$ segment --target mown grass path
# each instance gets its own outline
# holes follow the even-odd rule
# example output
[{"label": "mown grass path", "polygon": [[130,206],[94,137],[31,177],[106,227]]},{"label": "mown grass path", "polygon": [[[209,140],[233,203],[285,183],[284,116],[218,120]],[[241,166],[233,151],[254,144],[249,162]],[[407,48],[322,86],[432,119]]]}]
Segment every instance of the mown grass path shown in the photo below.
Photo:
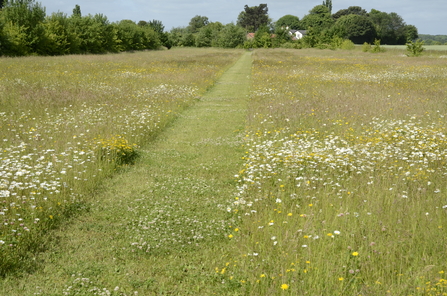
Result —
[{"label": "mown grass path", "polygon": [[[104,295],[92,293],[93,289],[108,290],[115,295],[150,295],[189,295],[198,293],[202,295],[219,294],[219,279],[215,278],[213,267],[222,265],[221,256],[226,244],[230,243],[227,236],[229,217],[225,209],[235,190],[234,176],[240,168],[243,151],[241,145],[244,129],[247,99],[251,69],[251,53],[246,52],[195,105],[182,113],[177,120],[153,142],[142,148],[142,156],[137,164],[106,182],[88,212],[55,232],[58,242],[53,249],[38,257],[39,264],[35,272],[22,278],[8,278],[0,282],[0,295]],[[146,252],[148,244],[153,247]]]}]

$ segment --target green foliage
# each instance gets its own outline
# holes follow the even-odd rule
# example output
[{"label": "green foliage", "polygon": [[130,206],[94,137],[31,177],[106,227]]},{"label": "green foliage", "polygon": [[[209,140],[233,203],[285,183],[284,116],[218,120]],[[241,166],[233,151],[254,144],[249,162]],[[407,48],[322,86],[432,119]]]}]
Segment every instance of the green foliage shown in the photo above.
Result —
[{"label": "green foliage", "polygon": [[289,33],[289,30],[284,29],[279,27],[279,28],[276,29],[273,36],[275,37],[272,39],[272,43],[273,47],[280,47],[281,44],[291,41],[291,37]]},{"label": "green foliage", "polygon": [[289,14],[282,17],[275,22],[275,27],[277,31],[280,28],[284,28],[284,30],[287,26],[290,30],[296,30],[301,29],[299,17],[292,15]]},{"label": "green foliage", "polygon": [[352,15],[350,14],[364,16],[368,16],[368,15],[367,11],[363,9],[359,6],[351,6],[346,9],[342,9],[337,12],[331,16],[336,20],[337,20],[343,16]]},{"label": "green foliage", "polygon": [[242,28],[233,24],[234,23],[230,23],[223,27],[218,37],[218,45],[219,47],[228,48],[234,48],[239,47],[243,45],[246,38],[245,35],[245,30]]},{"label": "green foliage", "polygon": [[146,26],[146,25],[150,27],[158,34],[158,38],[160,41],[161,45],[167,47],[169,50],[172,46],[172,45],[169,39],[168,35],[164,30],[164,26],[162,22],[158,20],[152,20],[147,23],[143,21],[138,22],[138,26],[142,26],[142,27]]},{"label": "green foliage", "polygon": [[332,50],[336,50],[335,49],[341,48],[342,45],[344,40],[340,37],[338,36],[334,36],[330,41],[328,48]]},{"label": "green foliage", "polygon": [[187,33],[183,35],[181,39],[180,46],[191,47],[191,46],[195,46],[195,36],[191,33]]},{"label": "green foliage", "polygon": [[0,56],[4,54],[3,50],[4,51],[6,47],[6,45],[7,39],[3,30],[4,28],[4,24],[0,16]]},{"label": "green foliage", "polygon": [[281,48],[296,49],[302,49],[303,47],[303,45],[301,41],[299,40],[295,41],[292,41],[286,42],[280,45]]},{"label": "green foliage", "polygon": [[[161,36],[165,36],[164,32],[160,33],[154,30],[154,26],[150,25],[150,22],[143,26],[138,25],[134,22],[130,20],[123,20],[115,25],[117,32],[117,43],[118,51],[140,50],[145,49],[157,49],[161,44]],[[156,30],[163,30],[163,26],[159,24],[157,26],[155,25]],[[168,38],[167,36],[166,36],[166,43]]]},{"label": "green foliage", "polygon": [[196,37],[195,42],[195,46],[198,47],[211,47],[212,43],[213,35],[215,33],[211,27],[209,26],[205,26],[200,29]]},{"label": "green foliage", "polygon": [[304,47],[310,47],[310,48],[314,47],[318,44],[320,43],[318,32],[311,27],[307,30],[307,34],[302,38],[302,40]]},{"label": "green foliage", "polygon": [[96,53],[114,52],[119,50],[117,43],[118,37],[116,27],[110,24],[106,17],[101,14],[96,14],[95,16],[89,15],[81,17],[75,15],[70,18],[70,33],[74,34],[78,45],[78,53],[91,53],[98,54]]},{"label": "green foliage", "polygon": [[381,40],[375,39],[374,43],[374,47],[369,51],[373,53],[378,53],[385,52],[385,48],[381,47]]},{"label": "green foliage", "polygon": [[182,46],[182,38],[188,33],[186,28],[182,27],[174,27],[176,28],[172,28],[170,32],[167,35],[169,44],[172,46]]},{"label": "green foliage", "polygon": [[340,47],[341,49],[346,50],[351,50],[355,49],[355,44],[350,40],[347,39],[343,41]]},{"label": "green foliage", "polygon": [[362,45],[362,51],[365,52],[369,52],[371,49],[371,44],[366,42]]},{"label": "green foliage", "polygon": [[361,44],[365,42],[371,42],[376,36],[376,31],[373,23],[365,16],[358,15],[354,14],[351,14],[340,17],[337,21],[335,26],[339,27],[344,33],[344,37],[352,41],[357,44]]},{"label": "green foliage", "polygon": [[261,4],[258,6],[249,7],[248,5],[244,5],[244,11],[241,12],[238,17],[237,24],[242,27],[249,31],[255,32],[262,26],[266,26],[269,24],[268,9],[267,4]]},{"label": "green foliage", "polygon": [[406,47],[407,45],[407,56],[416,57],[422,55],[422,52],[426,49],[423,47],[424,43],[422,40],[419,39],[415,42],[411,41],[411,40],[407,42]]},{"label": "green foliage", "polygon": [[369,14],[370,19],[376,27],[377,34],[377,38],[381,40],[383,44],[393,45],[402,44],[402,45],[406,43],[407,39],[406,25],[401,16],[394,12],[390,13],[382,12],[374,9],[373,8]]},{"label": "green foliage", "polygon": [[332,13],[332,0],[324,0],[322,4],[323,5],[327,7],[329,11],[329,13]]},{"label": "green foliage", "polygon": [[24,27],[8,22],[3,28],[4,37],[3,38],[3,45],[2,53],[9,56],[22,56],[27,55],[31,52],[27,44],[27,35]]},{"label": "green foliage", "polygon": [[419,38],[418,29],[413,25],[406,25],[404,29],[405,29],[405,33],[407,40],[415,40]]},{"label": "green foliage", "polygon": [[267,26],[261,26],[257,31],[254,38],[253,43],[253,47],[258,48],[269,48],[273,46],[272,38],[271,34]]},{"label": "green foliage", "polygon": [[70,32],[69,27],[70,25],[69,20],[65,14],[60,12],[58,13],[54,13],[50,16],[46,18],[46,20],[44,24],[46,37],[46,42],[44,46],[44,52],[49,55],[61,55],[68,54],[73,51],[71,46],[75,43],[75,36]]},{"label": "green foliage", "polygon": [[196,16],[191,19],[189,23],[188,30],[192,33],[196,33],[198,32],[200,28],[204,27],[209,24],[209,19],[207,18],[209,17],[196,15]]},{"label": "green foliage", "polygon": [[43,55],[58,55],[71,54],[116,52],[128,50],[157,49],[161,43],[169,48],[168,37],[163,31],[164,27],[159,21],[150,22],[148,26],[137,26],[134,22],[125,20],[118,23],[110,23],[106,16],[101,14],[82,16],[80,6],[76,5],[70,17],[63,13],[54,13],[50,16],[45,17],[45,9],[33,0],[24,1],[9,1],[0,12],[0,55],[19,56],[36,54]]},{"label": "green foliage", "polygon": [[420,34],[419,37],[424,43],[426,45],[438,45],[447,44],[447,35],[434,35]]},{"label": "green foliage", "polygon": [[144,49],[146,40],[145,35],[145,28],[137,25],[131,20],[123,20],[115,25],[117,30],[117,37],[120,41],[118,47],[120,51],[127,51]]},{"label": "green foliage", "polygon": [[2,22],[6,24],[5,33],[6,37],[9,41],[10,48],[5,51],[11,55],[25,55],[33,53],[42,53],[45,40],[45,33],[43,25],[45,18],[45,9],[38,3],[33,0],[13,0],[11,1],[7,1],[5,6],[2,8],[0,17]]},{"label": "green foliage", "polygon": [[301,26],[306,29],[312,28],[316,32],[321,32],[326,29],[328,29],[334,24],[334,20],[332,18],[328,8],[323,5],[317,5],[311,10],[310,10],[308,15],[304,16],[301,22]]},{"label": "green foliage", "polygon": [[76,17],[80,17],[82,16],[81,9],[79,5],[75,5],[75,9],[74,7],[72,16]]},{"label": "green foliage", "polygon": [[[348,38],[355,43],[371,42],[376,37],[386,44],[404,44],[406,40],[416,40],[418,36],[417,27],[410,25],[406,25],[398,14],[381,12],[373,9],[370,14],[358,6],[352,6],[331,15],[332,1],[326,0],[320,5],[313,7],[301,21],[298,17],[289,14],[280,18],[274,25],[274,36],[270,35],[273,27],[269,18],[267,4],[250,7],[246,5],[238,17],[237,26],[232,24],[225,29],[221,22],[210,23],[207,17],[198,15],[192,18],[187,27],[172,29],[170,33],[165,32],[162,22],[158,20],[133,22],[126,20],[111,24],[105,15],[99,14],[82,16],[80,5],[74,7],[73,14],[69,17],[62,13],[55,13],[45,18],[45,9],[38,3],[33,0],[14,0],[6,2],[0,14],[0,55],[18,56],[35,54],[48,55],[118,52],[131,50],[156,49],[163,46],[169,49],[173,46],[222,47],[278,47],[291,41],[285,28],[293,30],[305,28],[308,32],[306,38],[299,42],[300,47],[340,48],[340,40]],[[254,40],[248,41],[241,36],[249,32],[256,32],[262,27],[270,28],[268,34],[263,28]],[[433,43],[438,41],[429,42],[425,44]]]}]

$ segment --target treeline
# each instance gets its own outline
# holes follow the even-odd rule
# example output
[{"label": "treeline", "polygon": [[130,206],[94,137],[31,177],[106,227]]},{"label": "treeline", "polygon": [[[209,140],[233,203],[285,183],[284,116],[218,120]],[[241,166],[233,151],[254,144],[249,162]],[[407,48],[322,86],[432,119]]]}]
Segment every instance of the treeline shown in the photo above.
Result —
[{"label": "treeline", "polygon": [[80,6],[76,5],[71,16],[58,12],[47,16],[41,4],[32,0],[0,0],[0,55],[14,56],[33,55],[56,55],[117,52],[148,49],[157,49],[163,46],[167,48],[174,46],[197,47],[249,48],[266,47],[289,47],[294,48],[313,47],[333,49],[365,43],[372,43],[379,39],[382,44],[404,44],[419,37],[416,26],[406,24],[397,13],[387,13],[373,9],[369,12],[355,5],[332,14],[332,0],[327,0],[312,9],[301,19],[293,15],[285,15],[273,23],[269,17],[267,4],[250,7],[246,5],[237,18],[237,23],[223,24],[219,22],[210,22],[206,16],[194,16],[186,27],[173,28],[170,32],[165,32],[162,22],[157,20],[136,22],[129,20],[110,22],[103,14],[89,15],[82,15]]},{"label": "treeline", "polygon": [[[239,14],[236,25],[230,24],[225,26],[218,22],[210,22],[206,16],[197,16],[191,19],[189,26],[172,29],[170,33],[170,41],[173,46],[207,46],[256,48],[261,47],[287,47],[300,48],[307,47],[330,48],[340,48],[347,39],[352,43],[357,44],[380,42],[382,44],[405,44],[418,38],[418,31],[415,26],[406,24],[400,15],[394,12],[388,13],[373,9],[369,12],[358,6],[354,6],[332,13],[332,0],[327,0],[309,11],[302,19],[293,15],[285,15],[273,23],[269,17],[267,4],[261,4],[257,6],[249,7],[245,5],[244,10]],[[299,31],[299,38],[295,31]]]},{"label": "treeline", "polygon": [[82,16],[80,7],[76,5],[71,16],[59,12],[46,16],[45,10],[39,3],[32,0],[11,0],[4,2],[0,12],[0,55],[15,56],[34,55],[55,55],[118,52],[134,50],[153,49],[159,48],[167,38],[164,28],[160,21],[142,22],[138,23],[128,20],[112,23],[102,14]]},{"label": "treeline", "polygon": [[420,34],[419,37],[422,41],[423,40],[425,45],[447,45],[447,35],[436,35]]}]

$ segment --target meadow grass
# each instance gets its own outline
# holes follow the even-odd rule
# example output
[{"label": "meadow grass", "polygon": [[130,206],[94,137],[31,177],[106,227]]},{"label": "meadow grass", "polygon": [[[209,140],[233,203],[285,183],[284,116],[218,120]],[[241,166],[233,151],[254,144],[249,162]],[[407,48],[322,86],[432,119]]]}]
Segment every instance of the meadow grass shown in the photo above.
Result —
[{"label": "meadow grass", "polygon": [[195,102],[194,106],[186,109],[152,141],[140,146],[138,150],[140,155],[134,165],[121,170],[111,178],[103,181],[98,190],[89,200],[89,211],[75,217],[68,223],[64,223],[50,233],[56,243],[36,258],[35,271],[17,276],[6,276],[0,283],[0,295],[11,295],[195,295],[227,294],[228,289],[214,273],[214,266],[218,265],[226,246],[230,243],[227,239],[228,224],[234,220],[226,207],[229,198],[235,191],[233,169],[241,166],[241,144],[243,140],[245,116],[251,67],[251,54],[238,50],[231,50],[230,57],[242,57],[220,77],[213,88]]},{"label": "meadow grass", "polygon": [[192,105],[214,84],[216,80],[241,54],[234,51],[200,50],[180,50],[132,53],[94,56],[4,58],[0,59],[0,131],[2,136],[0,145],[0,215],[2,223],[0,227],[0,275],[32,268],[36,254],[48,247],[50,236],[44,235],[79,210],[87,207],[92,194],[104,178],[110,176],[118,169],[134,163],[138,155],[138,148],[152,139],[171,122],[186,108]]},{"label": "meadow grass", "polygon": [[239,284],[246,295],[447,295],[446,262],[445,257],[447,217],[446,178],[447,173],[446,102],[447,63],[440,57],[410,58],[391,52],[377,54],[344,51],[286,50],[256,50],[254,59],[244,159],[246,164],[237,175],[239,191],[229,209],[241,219],[228,234],[234,243],[233,252],[214,272],[223,276],[228,284]]}]

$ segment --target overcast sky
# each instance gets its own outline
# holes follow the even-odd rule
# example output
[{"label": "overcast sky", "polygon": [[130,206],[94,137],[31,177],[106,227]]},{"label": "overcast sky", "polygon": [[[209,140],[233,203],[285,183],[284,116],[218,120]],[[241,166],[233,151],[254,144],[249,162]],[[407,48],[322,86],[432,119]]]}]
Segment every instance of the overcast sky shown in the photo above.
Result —
[{"label": "overcast sky", "polygon": [[[290,14],[297,16],[301,19],[305,15],[316,5],[322,4],[323,0],[277,0],[273,1],[231,0],[198,0],[194,1],[172,0],[92,0],[38,0],[46,9],[47,15],[59,11],[71,15],[76,4],[80,5],[82,15],[102,13],[112,22],[128,19],[137,22],[141,20],[149,21],[154,19],[162,21],[167,31],[175,27],[187,26],[192,17],[197,15],[206,16],[212,22],[218,21],[225,24],[236,21],[239,14],[243,10],[245,5],[256,6],[262,3],[267,3],[270,17],[274,21],[285,15]],[[333,13],[351,6],[359,6],[369,12],[373,8],[387,13],[395,12],[401,16],[407,24],[416,25],[420,34],[428,34],[435,35],[440,34],[447,35],[447,0],[366,0],[333,0]]]}]

